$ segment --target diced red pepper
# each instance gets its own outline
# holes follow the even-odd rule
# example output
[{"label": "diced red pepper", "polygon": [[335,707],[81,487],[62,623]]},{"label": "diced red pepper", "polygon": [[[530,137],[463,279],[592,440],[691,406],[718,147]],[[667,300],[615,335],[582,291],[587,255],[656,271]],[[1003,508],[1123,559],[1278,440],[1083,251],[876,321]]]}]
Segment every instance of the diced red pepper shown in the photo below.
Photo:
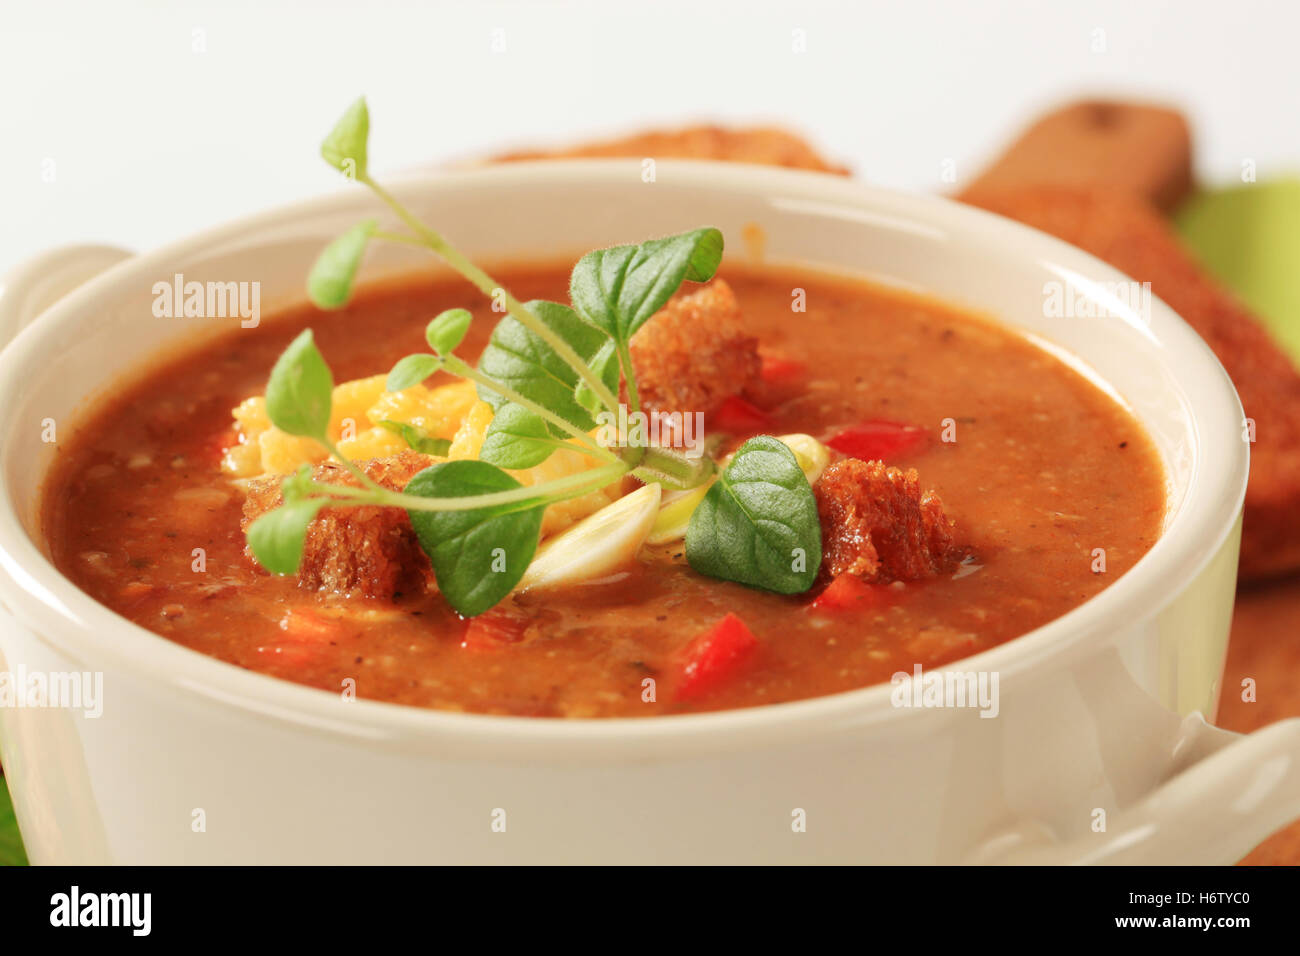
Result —
[{"label": "diced red pepper", "polygon": [[279,621],[279,627],[284,633],[283,638],[274,643],[258,647],[258,652],[270,662],[277,663],[292,670],[308,665],[317,659],[321,649],[342,635],[345,626],[342,621],[324,616],[305,608],[290,608]]},{"label": "diced red pepper", "polygon": [[518,615],[499,609],[493,609],[468,620],[462,636],[461,647],[466,650],[483,651],[500,650],[503,646],[523,641],[528,623],[527,620]]},{"label": "diced red pepper", "polygon": [[926,433],[921,427],[882,420],[869,420],[843,430],[826,441],[828,446],[844,455],[866,461],[879,460],[887,462],[914,450],[926,441]]},{"label": "diced red pepper", "polygon": [[772,420],[766,412],[738,396],[730,396],[711,416],[713,428],[720,431],[743,435],[760,433],[772,429]]},{"label": "diced red pepper", "polygon": [[740,618],[733,613],[729,613],[710,629],[692,640],[679,654],[682,665],[676,692],[677,699],[689,699],[708,693],[735,675],[760,643]]},{"label": "diced red pepper", "polygon": [[802,383],[807,374],[807,366],[805,362],[780,355],[760,351],[760,378],[764,384],[781,388],[791,387]]},{"label": "diced red pepper", "polygon": [[305,608],[291,608],[280,621],[279,625],[289,638],[306,643],[318,643],[327,642],[340,636],[343,630],[343,623],[337,619],[329,618]]},{"label": "diced red pepper", "polygon": [[808,606],[809,610],[819,612],[834,612],[869,609],[881,606],[888,600],[888,590],[885,586],[870,584],[851,574],[841,574],[833,579],[817,598]]}]

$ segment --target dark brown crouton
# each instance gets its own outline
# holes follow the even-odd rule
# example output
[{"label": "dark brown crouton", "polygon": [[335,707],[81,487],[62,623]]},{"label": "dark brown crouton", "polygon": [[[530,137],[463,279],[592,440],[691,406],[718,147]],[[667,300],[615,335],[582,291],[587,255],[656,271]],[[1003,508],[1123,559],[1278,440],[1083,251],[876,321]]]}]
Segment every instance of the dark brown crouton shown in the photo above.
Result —
[{"label": "dark brown crouton", "polygon": [[[366,505],[323,509],[308,527],[298,578],[300,587],[387,599],[401,593],[414,593],[424,589],[432,572],[428,558],[420,548],[407,513],[399,508]],[[398,491],[417,473],[439,460],[407,450],[397,455],[358,463],[372,481]],[[280,477],[250,481],[241,526],[245,531],[256,518],[281,504]],[[339,465],[327,463],[312,468],[314,480],[355,487],[359,483]]]},{"label": "dark brown crouton", "polygon": [[829,579],[847,573],[872,582],[907,581],[916,580],[953,570],[963,554],[953,541],[952,523],[945,515],[939,498],[931,491],[921,493],[917,471],[885,466],[882,462],[847,458],[829,466],[814,486],[821,526],[823,553],[822,574]]},{"label": "dark brown crouton", "polygon": [[728,398],[742,391],[758,374],[761,365],[756,338],[746,335],[735,295],[724,280],[716,280],[698,291],[671,301],[639,330],[629,345],[641,400],[648,409],[662,412],[711,413]]}]

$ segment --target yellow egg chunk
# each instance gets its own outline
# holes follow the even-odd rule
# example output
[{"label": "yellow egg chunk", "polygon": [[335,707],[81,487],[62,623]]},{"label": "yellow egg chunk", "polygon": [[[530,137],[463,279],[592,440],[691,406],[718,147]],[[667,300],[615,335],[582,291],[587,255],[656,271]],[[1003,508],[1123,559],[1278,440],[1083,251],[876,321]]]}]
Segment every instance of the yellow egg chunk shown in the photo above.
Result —
[{"label": "yellow egg chunk", "polygon": [[487,402],[478,401],[471,407],[453,438],[448,458],[453,459],[478,459],[487,429],[494,415],[493,409]]},{"label": "yellow egg chunk", "polygon": [[[459,381],[430,389],[421,384],[394,394],[386,391],[386,375],[377,375],[341,383],[334,388],[328,433],[344,457],[357,461],[392,456],[408,448],[402,437],[378,425],[382,420],[408,423],[430,438],[451,438],[462,426],[469,411],[481,403],[487,414],[476,422],[477,443],[465,457],[476,457],[491,414],[490,406],[479,402],[473,382]],[[263,474],[288,474],[303,464],[317,464],[329,456],[316,441],[286,434],[271,424],[263,395],[245,399],[232,413],[242,442],[228,449],[222,461],[222,471],[240,479]]]},{"label": "yellow egg chunk", "polygon": [[376,425],[383,420],[399,421],[411,425],[430,438],[452,438],[472,408],[479,403],[474,382],[458,381],[430,389],[423,385],[417,385],[399,392],[384,393],[367,412],[370,422]]},{"label": "yellow egg chunk", "polygon": [[360,432],[352,438],[340,440],[337,446],[341,455],[352,461],[365,461],[371,459],[393,456],[407,449],[408,445],[401,436],[384,428],[372,427]]},{"label": "yellow egg chunk", "polygon": [[387,375],[377,375],[366,378],[348,381],[335,386],[332,395],[332,406],[329,430],[330,437],[336,441],[343,437],[346,423],[351,425],[351,432],[355,433],[373,423],[368,416],[369,409],[376,404],[385,393]]},{"label": "yellow egg chunk", "polygon": [[303,463],[314,464],[325,460],[328,456],[328,451],[317,442],[309,438],[293,436],[273,427],[261,433],[258,439],[258,443],[261,449],[261,469],[264,474],[287,474],[293,472]]}]

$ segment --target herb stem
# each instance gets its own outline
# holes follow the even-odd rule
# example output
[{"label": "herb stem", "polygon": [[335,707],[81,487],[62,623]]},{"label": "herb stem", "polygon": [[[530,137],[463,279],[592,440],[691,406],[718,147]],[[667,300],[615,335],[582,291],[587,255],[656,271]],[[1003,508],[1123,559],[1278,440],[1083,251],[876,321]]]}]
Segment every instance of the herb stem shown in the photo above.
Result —
[{"label": "herb stem", "polygon": [[426,244],[420,237],[380,230],[377,230],[372,233],[372,238],[388,241],[417,246],[424,248]]},{"label": "herb stem", "polygon": [[605,487],[628,472],[628,466],[620,461],[535,485],[480,495],[438,498],[409,495],[377,485],[371,490],[312,481],[307,490],[358,505],[368,504],[398,507],[408,510],[437,512],[473,510],[527,502],[529,506],[577,497]]},{"label": "herb stem", "polygon": [[444,369],[452,374],[471,380],[511,402],[519,405],[549,422],[579,441],[590,450],[593,455],[607,462],[619,461],[618,456],[602,446],[589,435],[557,414],[483,374],[455,355],[448,355],[443,358]]},{"label": "herb stem", "polygon": [[629,404],[629,410],[633,413],[640,412],[640,404],[639,393],[630,353],[630,347],[627,339],[620,338],[617,343],[620,364],[623,375],[627,383]]},{"label": "herb stem", "polygon": [[507,290],[438,233],[420,221],[389,193],[367,176],[357,177],[368,186],[437,254],[454,270],[464,277],[489,298],[495,298],[498,292],[504,295],[507,312],[528,329],[540,337],[583,379],[607,410],[614,411],[618,401],[610,390],[566,341],[534,316]]}]

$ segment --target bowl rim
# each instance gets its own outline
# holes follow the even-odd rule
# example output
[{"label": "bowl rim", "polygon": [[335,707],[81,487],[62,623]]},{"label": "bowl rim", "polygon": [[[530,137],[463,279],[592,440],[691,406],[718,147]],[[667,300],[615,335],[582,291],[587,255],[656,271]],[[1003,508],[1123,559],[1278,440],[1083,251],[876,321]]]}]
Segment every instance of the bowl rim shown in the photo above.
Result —
[{"label": "bowl rim", "polygon": [[[79,661],[98,660],[152,683],[269,720],[402,749],[463,744],[466,751],[499,758],[508,750],[522,758],[608,751],[611,742],[631,756],[671,744],[673,753],[711,752],[870,725],[891,725],[937,713],[891,706],[889,683],[807,699],[708,713],[619,718],[550,719],[450,712],[358,698],[340,712],[341,695],[240,668],[173,642],[117,615],[65,579],[23,530],[8,480],[0,478],[0,601],[41,639]],[[1001,680],[1061,660],[1106,639],[1106,627],[1150,616],[1174,598],[1218,552],[1240,519],[1250,452],[1244,441],[1236,454],[1211,455],[1194,408],[1226,403],[1239,419],[1243,413],[1233,385],[1206,343],[1164,303],[1153,296],[1151,324],[1162,326],[1161,350],[1176,381],[1198,380],[1188,408],[1197,446],[1185,500],[1153,547],[1132,568],[1085,603],[1033,630],[943,668],[998,672]],[[761,199],[772,194],[843,204],[926,229],[962,227],[1044,266],[1051,262],[1098,281],[1128,281],[1117,269],[1062,241],[1002,217],[937,196],[884,190],[850,179],[811,172],[706,161],[665,160],[657,164],[660,184],[720,189]],[[158,274],[163,265],[266,227],[343,211],[374,212],[368,192],[351,189],[291,203],[207,229],[111,267],[51,306],[0,351],[0,402],[21,383],[21,370],[45,355],[58,332],[106,291],[134,276]],[[636,160],[589,159],[524,162],[451,171],[429,170],[390,178],[390,187],[397,195],[514,186],[542,189],[625,182]],[[0,434],[0,461],[10,455],[13,427]]]}]

